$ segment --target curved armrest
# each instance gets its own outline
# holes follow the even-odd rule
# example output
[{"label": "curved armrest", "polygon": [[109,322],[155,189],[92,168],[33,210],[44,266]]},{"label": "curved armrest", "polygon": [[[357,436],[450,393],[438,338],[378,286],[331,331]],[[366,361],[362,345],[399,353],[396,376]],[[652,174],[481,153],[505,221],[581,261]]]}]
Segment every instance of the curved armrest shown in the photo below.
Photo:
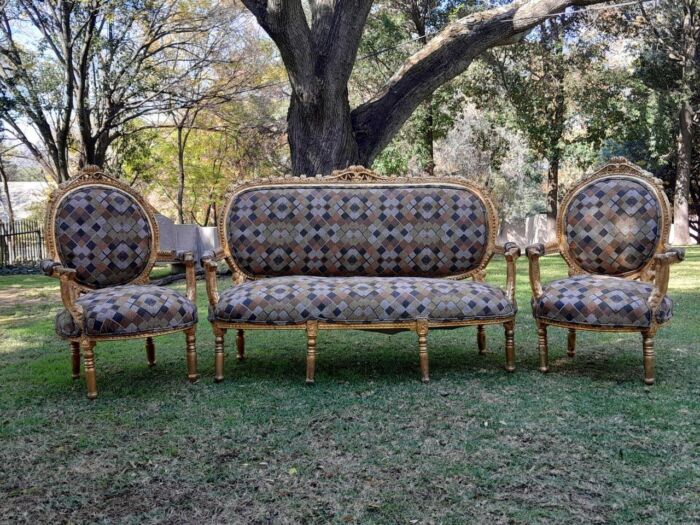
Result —
[{"label": "curved armrest", "polygon": [[207,291],[208,301],[211,306],[218,304],[219,298],[217,279],[217,263],[224,258],[224,250],[220,247],[215,250],[208,250],[203,253],[201,257],[201,263],[204,268],[205,274],[205,280]]},{"label": "curved armrest", "polygon": [[505,257],[507,266],[506,285],[506,294],[514,306],[516,303],[515,295],[516,287],[516,262],[521,254],[521,249],[515,242],[507,242],[497,251],[501,251]]},{"label": "curved armrest", "polygon": [[654,256],[654,288],[647,301],[652,311],[653,319],[655,319],[656,310],[661,304],[667,292],[670,273],[670,265],[682,262],[685,258],[685,250],[681,248],[669,248],[664,253],[660,253]]},{"label": "curved armrest", "polygon": [[556,243],[549,243],[545,244],[541,243],[537,243],[526,248],[526,256],[528,257],[529,269],[529,277],[533,296],[536,300],[543,294],[540,272],[539,258],[542,256],[559,252],[558,247]]},{"label": "curved armrest", "polygon": [[79,289],[75,280],[76,270],[71,268],[67,268],[63,266],[58,262],[50,260],[43,260],[40,264],[40,268],[45,275],[59,279],[60,285],[61,298],[65,308],[71,315],[76,325],[82,326],[83,318],[83,308],[76,301],[79,293]]},{"label": "curved armrest", "polygon": [[195,263],[194,254],[190,251],[162,250],[157,253],[157,261],[162,262],[173,262],[185,265],[186,285],[186,294],[189,300],[193,302],[196,301],[196,284]]}]

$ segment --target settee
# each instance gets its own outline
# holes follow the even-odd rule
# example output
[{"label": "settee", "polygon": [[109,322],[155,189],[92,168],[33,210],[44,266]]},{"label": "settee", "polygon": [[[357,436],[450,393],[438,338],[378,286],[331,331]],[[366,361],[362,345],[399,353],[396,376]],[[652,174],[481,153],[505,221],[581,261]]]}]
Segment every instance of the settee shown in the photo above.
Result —
[{"label": "settee", "polygon": [[[235,330],[239,360],[245,357],[245,330],[305,329],[307,338],[306,381],[313,384],[319,330],[355,329],[391,332],[409,330],[417,333],[421,381],[429,382],[428,331],[476,325],[479,352],[485,352],[485,324],[503,324],[505,331],[506,370],[514,371],[515,265],[521,250],[512,243],[497,247],[498,218],[493,202],[485,191],[463,178],[383,177],[362,167],[354,166],[326,176],[245,181],[232,189],[219,215],[220,249],[203,254],[211,324],[215,339],[215,379],[220,382],[224,376],[224,337],[228,330]],[[508,264],[505,289],[485,281],[485,269],[494,253],[503,253]],[[217,286],[217,265],[223,258],[233,272],[233,285],[221,292]]]}]

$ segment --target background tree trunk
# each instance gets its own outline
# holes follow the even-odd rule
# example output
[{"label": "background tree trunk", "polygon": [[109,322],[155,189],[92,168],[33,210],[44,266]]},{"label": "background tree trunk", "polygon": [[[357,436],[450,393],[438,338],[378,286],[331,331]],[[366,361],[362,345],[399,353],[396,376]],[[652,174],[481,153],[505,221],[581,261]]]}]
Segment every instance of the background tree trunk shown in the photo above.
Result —
[{"label": "background tree trunk", "polygon": [[673,207],[674,217],[674,244],[686,245],[690,243],[689,220],[689,190],[692,160],[693,134],[693,111],[687,99],[681,107],[679,118],[678,153],[677,173]]},{"label": "background tree trunk", "polygon": [[558,181],[560,164],[560,160],[558,156],[556,156],[549,161],[548,178],[547,205],[546,204],[547,222],[547,234],[548,240],[554,240],[556,237],[556,221],[558,210]]}]

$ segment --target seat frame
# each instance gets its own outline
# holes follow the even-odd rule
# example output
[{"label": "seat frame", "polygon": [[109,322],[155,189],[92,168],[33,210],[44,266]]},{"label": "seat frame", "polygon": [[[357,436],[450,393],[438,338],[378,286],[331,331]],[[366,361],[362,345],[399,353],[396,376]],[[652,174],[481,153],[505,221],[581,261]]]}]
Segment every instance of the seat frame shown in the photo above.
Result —
[{"label": "seat frame", "polygon": [[[148,221],[151,232],[149,259],[141,273],[123,285],[148,285],[150,272],[156,263],[162,260],[178,259],[186,267],[186,296],[191,302],[196,303],[196,287],[195,262],[192,252],[183,252],[159,251],[159,231],[154,210],[146,200],[129,186],[105,173],[98,166],[85,166],[76,176],[61,184],[52,193],[49,199],[44,225],[46,250],[49,258],[41,264],[46,275],[59,279],[61,298],[64,306],[77,326],[83,327],[84,312],[77,300],[81,295],[98,289],[76,281],[76,270],[63,265],[56,243],[55,221],[59,206],[63,199],[77,189],[84,187],[102,187],[116,189],[128,195],[141,209]],[[81,352],[83,357],[88,399],[97,398],[94,351],[97,342],[132,339],[147,339],[145,344],[148,366],[155,366],[156,362],[153,337],[180,332],[184,332],[186,337],[186,357],[188,372],[188,379],[192,382],[198,380],[195,338],[196,324],[186,327],[124,335],[81,335],[77,337],[62,337],[70,342],[73,379],[80,379]]]},{"label": "seat frame", "polygon": [[[203,255],[203,263],[209,303],[212,308],[218,304],[217,273],[218,262],[224,260],[232,271],[234,284],[242,284],[247,280],[265,278],[246,273],[237,264],[228,245],[227,218],[234,200],[240,193],[253,189],[292,185],[296,186],[343,185],[372,186],[438,184],[468,189],[476,194],[484,204],[487,216],[488,236],[485,253],[479,265],[467,272],[444,277],[450,279],[462,279],[471,278],[482,283],[486,278],[485,268],[494,254],[503,254],[507,262],[506,295],[516,309],[515,296],[516,259],[520,256],[520,250],[513,242],[502,246],[496,246],[496,236],[498,232],[498,215],[491,199],[486,191],[463,178],[451,177],[383,177],[361,166],[351,166],[347,169],[334,171],[330,176],[269,178],[261,180],[257,179],[236,184],[230,191],[219,216],[218,229],[221,249]],[[350,329],[394,333],[401,331],[414,331],[418,337],[419,360],[422,382],[429,383],[429,368],[427,338],[430,329],[453,328],[465,326],[477,326],[477,342],[480,355],[486,353],[485,325],[503,324],[505,333],[505,346],[506,370],[512,373],[515,369],[514,330],[515,314],[505,318],[439,322],[422,319],[388,322],[347,323],[312,320],[303,323],[280,325],[240,322],[211,321],[215,340],[215,381],[220,382],[224,376],[224,337],[228,329],[237,329],[237,358],[242,361],[245,356],[244,330],[305,330],[307,338],[306,384],[314,384],[318,332],[322,330],[345,330]]]},{"label": "seat frame", "polygon": [[654,194],[660,207],[660,233],[654,253],[644,265],[637,269],[613,276],[631,280],[637,280],[653,284],[654,288],[647,301],[651,311],[651,322],[649,327],[616,327],[589,325],[555,321],[535,317],[538,336],[539,370],[543,373],[549,372],[547,326],[568,328],[567,355],[572,358],[576,356],[576,330],[611,332],[641,332],[643,341],[644,382],[648,385],[654,384],[655,378],[654,372],[655,358],[653,341],[656,333],[660,325],[657,321],[657,312],[667,292],[668,286],[670,265],[682,261],[685,255],[683,249],[671,248],[668,244],[671,222],[671,208],[661,181],[623,157],[614,157],[595,173],[574,185],[566,194],[559,207],[557,219],[556,240],[552,242],[530,246],[526,250],[529,266],[529,277],[534,301],[544,295],[541,281],[539,260],[542,255],[560,254],[567,264],[569,276],[582,275],[600,275],[583,269],[572,254],[566,238],[566,220],[565,211],[579,192],[594,181],[611,177],[629,179],[644,185]]}]

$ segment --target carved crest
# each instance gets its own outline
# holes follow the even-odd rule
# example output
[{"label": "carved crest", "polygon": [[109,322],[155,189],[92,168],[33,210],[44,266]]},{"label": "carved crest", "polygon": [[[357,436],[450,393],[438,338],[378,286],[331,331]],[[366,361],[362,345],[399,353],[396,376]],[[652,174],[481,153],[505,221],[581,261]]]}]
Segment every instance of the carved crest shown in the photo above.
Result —
[{"label": "carved crest", "polygon": [[336,170],[327,178],[339,181],[374,181],[383,179],[380,175],[362,166],[354,165],[342,170]]}]

